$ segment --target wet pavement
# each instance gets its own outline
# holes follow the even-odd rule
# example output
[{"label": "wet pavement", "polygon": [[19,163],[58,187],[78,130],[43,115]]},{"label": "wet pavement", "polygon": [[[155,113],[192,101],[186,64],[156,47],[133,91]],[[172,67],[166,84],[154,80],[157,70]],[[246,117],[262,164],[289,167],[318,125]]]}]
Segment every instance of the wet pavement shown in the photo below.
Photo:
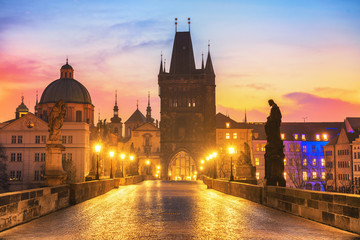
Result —
[{"label": "wet pavement", "polygon": [[96,198],[48,215],[0,233],[0,239],[136,239],[359,239],[358,235],[272,209],[243,199],[221,193],[214,190],[208,190],[202,182],[180,182],[158,181],[147,181],[134,185],[122,186]]}]

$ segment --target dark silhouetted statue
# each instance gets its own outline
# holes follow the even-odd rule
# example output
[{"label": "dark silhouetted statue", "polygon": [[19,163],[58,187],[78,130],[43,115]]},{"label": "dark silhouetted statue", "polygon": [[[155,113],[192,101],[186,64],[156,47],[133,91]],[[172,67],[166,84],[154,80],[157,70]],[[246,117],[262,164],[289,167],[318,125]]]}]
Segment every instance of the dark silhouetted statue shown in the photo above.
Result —
[{"label": "dark silhouetted statue", "polygon": [[60,141],[61,139],[61,128],[63,125],[64,119],[66,114],[66,110],[64,101],[63,100],[59,100],[54,106],[51,111],[48,125],[49,129],[48,128],[49,134],[49,140],[52,141]]},{"label": "dark silhouetted statue", "polygon": [[283,142],[280,136],[280,128],[281,120],[282,116],[279,108],[275,102],[271,98],[268,102],[271,107],[271,111],[269,116],[265,125],[265,129],[267,140],[265,156],[265,184],[273,186],[286,186],[286,182],[283,175],[284,171],[284,158],[285,156],[283,152]]}]

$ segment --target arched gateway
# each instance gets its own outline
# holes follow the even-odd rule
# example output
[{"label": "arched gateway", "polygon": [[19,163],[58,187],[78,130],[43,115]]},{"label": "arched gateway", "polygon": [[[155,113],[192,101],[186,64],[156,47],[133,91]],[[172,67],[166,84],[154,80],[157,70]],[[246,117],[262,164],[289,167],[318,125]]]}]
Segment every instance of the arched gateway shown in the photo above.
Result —
[{"label": "arched gateway", "polygon": [[168,168],[168,173],[170,180],[196,180],[197,176],[197,173],[196,164],[194,160],[187,152],[183,151],[178,151],[171,159]]}]

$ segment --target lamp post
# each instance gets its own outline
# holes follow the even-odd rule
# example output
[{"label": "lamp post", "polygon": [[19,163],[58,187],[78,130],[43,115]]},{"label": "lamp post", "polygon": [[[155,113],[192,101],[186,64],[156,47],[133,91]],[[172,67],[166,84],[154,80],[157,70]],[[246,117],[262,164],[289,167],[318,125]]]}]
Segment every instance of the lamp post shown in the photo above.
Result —
[{"label": "lamp post", "polygon": [[149,175],[149,172],[150,162],[151,164],[150,160],[147,160],[146,163],[147,167],[146,168],[146,174]]},{"label": "lamp post", "polygon": [[130,172],[131,176],[135,174],[132,173],[134,172],[133,168],[133,164],[134,156],[132,155],[130,155],[129,158],[131,162],[130,164],[131,168],[130,167],[131,171]]},{"label": "lamp post", "polygon": [[235,152],[235,149],[233,147],[229,147],[229,152],[231,159],[231,170],[230,181],[234,181],[233,171],[232,160],[232,154],[236,153]]},{"label": "lamp post", "polygon": [[217,177],[217,162],[215,160],[217,156],[217,152],[214,152],[212,155],[214,160],[213,161],[213,172],[214,170],[213,175],[213,179],[216,179]]},{"label": "lamp post", "polygon": [[120,156],[122,164],[121,166],[122,168],[120,177],[122,178],[124,176],[123,171],[123,163],[125,158],[125,154],[121,154]]},{"label": "lamp post", "polygon": [[114,156],[114,151],[110,151],[109,153],[111,161],[110,173],[110,177],[112,180],[113,176],[112,165],[112,160]]},{"label": "lamp post", "polygon": [[97,154],[97,167],[96,176],[96,180],[99,180],[99,154],[101,150],[101,145],[95,145],[95,150]]}]

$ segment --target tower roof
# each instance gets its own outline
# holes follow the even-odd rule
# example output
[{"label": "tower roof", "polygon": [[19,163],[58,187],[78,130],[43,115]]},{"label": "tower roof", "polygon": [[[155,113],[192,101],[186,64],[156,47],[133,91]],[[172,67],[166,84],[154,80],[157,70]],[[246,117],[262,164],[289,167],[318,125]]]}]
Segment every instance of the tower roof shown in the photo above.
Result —
[{"label": "tower roof", "polygon": [[171,61],[170,66],[170,74],[189,74],[194,73],[196,69],[191,38],[190,32],[176,32],[174,42]]},{"label": "tower roof", "polygon": [[205,72],[209,74],[214,74],[214,71],[212,62],[210,52],[209,50],[208,54],[205,68]]},{"label": "tower roof", "polygon": [[144,115],[137,109],[136,110],[129,118],[125,123],[129,123],[138,122],[145,123],[146,121],[146,119]]}]

